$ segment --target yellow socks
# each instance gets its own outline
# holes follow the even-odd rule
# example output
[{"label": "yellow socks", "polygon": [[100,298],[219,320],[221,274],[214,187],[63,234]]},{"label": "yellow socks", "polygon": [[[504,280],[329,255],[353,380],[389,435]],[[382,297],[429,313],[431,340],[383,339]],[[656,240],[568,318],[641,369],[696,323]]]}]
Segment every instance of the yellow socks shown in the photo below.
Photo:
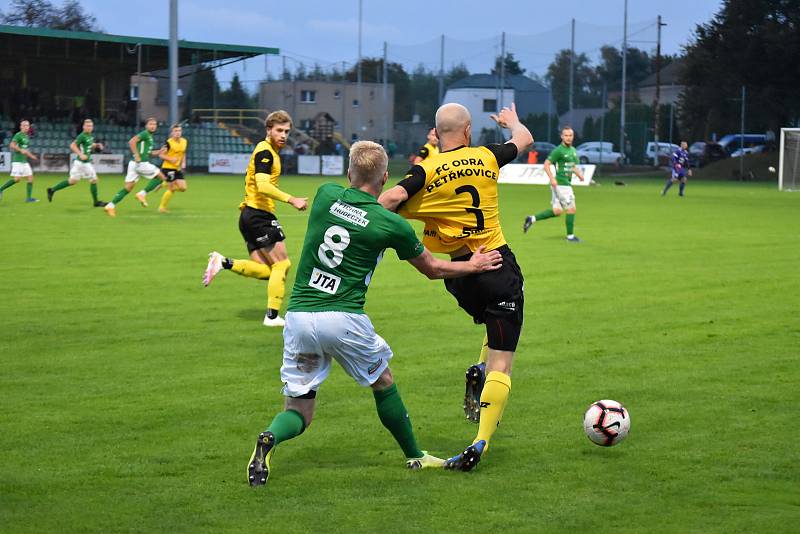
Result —
[{"label": "yellow socks", "polygon": [[233,260],[233,265],[230,270],[240,275],[263,280],[270,279],[271,269],[269,265],[250,260]]},{"label": "yellow socks", "polygon": [[498,371],[490,371],[487,376],[480,400],[480,420],[478,433],[473,443],[482,440],[486,440],[487,446],[501,419],[508,400],[511,387],[511,380],[510,376]]},{"label": "yellow socks", "polygon": [[478,361],[478,363],[484,363],[487,361],[488,351],[489,350],[488,343],[488,335],[485,335],[482,347]]},{"label": "yellow socks", "polygon": [[271,267],[272,273],[269,279],[268,288],[268,308],[274,310],[280,310],[285,296],[285,283],[286,275],[291,265],[290,259],[275,262]]},{"label": "yellow socks", "polygon": [[166,210],[168,204],[173,194],[172,190],[166,189],[163,194],[160,203],[159,208],[162,210]]}]

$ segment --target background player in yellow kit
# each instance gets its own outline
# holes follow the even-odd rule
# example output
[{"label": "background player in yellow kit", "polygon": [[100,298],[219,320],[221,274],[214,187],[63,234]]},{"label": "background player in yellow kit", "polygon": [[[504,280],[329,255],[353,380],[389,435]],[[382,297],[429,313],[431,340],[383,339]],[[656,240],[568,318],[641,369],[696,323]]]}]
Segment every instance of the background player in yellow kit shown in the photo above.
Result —
[{"label": "background player in yellow kit", "polygon": [[186,138],[182,137],[182,128],[180,124],[176,124],[171,127],[170,136],[160,150],[159,156],[163,161],[161,168],[162,172],[166,177],[166,189],[162,196],[159,207],[159,213],[168,213],[167,206],[174,192],[185,192],[187,188],[184,172],[186,167],[186,153],[188,146],[188,142]]},{"label": "background player in yellow kit", "polygon": [[255,147],[248,166],[245,181],[245,197],[240,206],[239,227],[250,254],[250,260],[236,260],[228,258],[217,252],[211,252],[203,280],[204,285],[208,286],[216,275],[225,268],[246,277],[268,280],[268,308],[263,324],[272,327],[282,327],[285,321],[278,315],[285,295],[285,280],[287,272],[291,265],[284,242],[285,238],[282,228],[275,215],[275,200],[286,202],[301,211],[307,208],[308,199],[293,197],[278,188],[281,166],[279,151],[284,147],[292,126],[291,115],[281,110],[270,113],[265,122],[266,138]]}]

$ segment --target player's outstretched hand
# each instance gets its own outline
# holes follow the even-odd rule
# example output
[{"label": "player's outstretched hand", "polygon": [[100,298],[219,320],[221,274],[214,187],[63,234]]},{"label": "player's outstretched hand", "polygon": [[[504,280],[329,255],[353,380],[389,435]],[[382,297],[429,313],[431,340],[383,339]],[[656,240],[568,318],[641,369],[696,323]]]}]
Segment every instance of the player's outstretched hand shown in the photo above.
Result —
[{"label": "player's outstretched hand", "polygon": [[511,102],[511,107],[503,107],[497,115],[493,114],[489,117],[503,128],[509,128],[520,122],[516,110],[515,103]]},{"label": "player's outstretched hand", "polygon": [[300,211],[304,211],[307,207],[308,203],[308,198],[303,198],[291,197],[288,201],[288,203]]},{"label": "player's outstretched hand", "polygon": [[480,246],[473,254],[469,261],[475,270],[475,272],[481,272],[497,270],[502,266],[502,256],[497,250],[493,250],[487,253],[482,253],[486,246]]}]

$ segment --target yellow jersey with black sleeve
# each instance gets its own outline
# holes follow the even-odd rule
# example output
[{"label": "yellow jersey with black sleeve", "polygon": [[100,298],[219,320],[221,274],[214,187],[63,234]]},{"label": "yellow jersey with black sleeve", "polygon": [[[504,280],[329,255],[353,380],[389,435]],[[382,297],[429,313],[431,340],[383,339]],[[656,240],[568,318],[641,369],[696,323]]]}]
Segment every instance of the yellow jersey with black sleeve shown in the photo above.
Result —
[{"label": "yellow jersey with black sleeve", "polygon": [[418,149],[417,155],[424,160],[425,160],[440,153],[438,146],[432,145],[431,143],[427,143]]},{"label": "yellow jersey with black sleeve", "polygon": [[245,197],[240,206],[240,210],[246,206],[273,213],[275,209],[275,201],[288,202],[290,195],[278,189],[279,177],[281,173],[281,161],[278,153],[268,140],[262,140],[255,148],[251,156],[247,169],[245,180]]},{"label": "yellow jersey with black sleeve", "polygon": [[[172,138],[168,138],[163,147],[167,149],[167,154],[168,159],[163,160],[161,168],[169,170],[181,170],[183,164],[188,145],[188,140],[182,137],[177,139]],[[174,163],[170,160],[177,161]]]},{"label": "yellow jersey with black sleeve", "polygon": [[423,244],[432,252],[453,253],[466,246],[473,252],[480,246],[485,246],[487,251],[496,249],[507,244],[500,225],[497,183],[500,168],[517,157],[517,147],[511,143],[471,147],[463,146],[437,154],[412,167],[399,185],[406,189],[409,198],[399,206],[398,213],[406,218],[422,220],[425,224]]}]

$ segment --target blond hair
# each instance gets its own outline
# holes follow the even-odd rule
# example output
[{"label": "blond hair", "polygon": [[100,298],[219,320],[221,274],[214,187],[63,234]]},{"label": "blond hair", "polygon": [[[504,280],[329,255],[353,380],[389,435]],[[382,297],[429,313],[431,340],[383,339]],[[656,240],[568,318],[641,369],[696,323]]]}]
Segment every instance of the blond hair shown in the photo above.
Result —
[{"label": "blond hair", "polygon": [[359,186],[364,184],[377,182],[382,178],[388,167],[388,157],[383,147],[375,142],[369,141],[358,141],[351,146],[349,157],[350,159],[350,176],[352,185]]},{"label": "blond hair", "polygon": [[268,115],[265,121],[265,126],[267,130],[271,129],[275,124],[292,123],[292,119],[288,112],[282,110],[278,110],[273,112]]}]

